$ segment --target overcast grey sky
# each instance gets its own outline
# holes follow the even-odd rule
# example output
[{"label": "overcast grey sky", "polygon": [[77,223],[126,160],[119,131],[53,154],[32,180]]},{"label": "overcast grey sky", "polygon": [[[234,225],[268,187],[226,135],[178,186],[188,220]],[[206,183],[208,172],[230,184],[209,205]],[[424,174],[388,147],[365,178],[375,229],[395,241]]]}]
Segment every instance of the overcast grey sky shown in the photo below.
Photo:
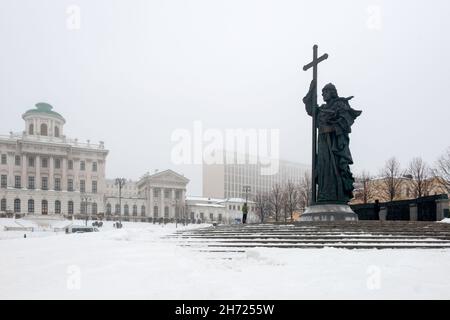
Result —
[{"label": "overcast grey sky", "polygon": [[[450,108],[446,94],[450,86],[449,34],[450,30],[450,3],[446,0],[420,1],[298,1],[234,0],[166,1],[138,0],[122,1],[0,0],[0,135],[23,130],[22,113],[42,101],[48,102],[67,119],[66,136],[95,142],[102,139],[110,153],[107,160],[107,177],[120,176],[136,179],[147,171],[169,168],[182,172],[191,180],[188,190],[191,194],[201,194],[201,168],[197,166],[176,166],[171,163],[171,133],[178,128],[192,129],[194,120],[201,120],[205,128],[247,128],[280,129],[281,158],[309,164],[311,122],[301,102],[312,76],[310,72],[302,72],[301,67],[312,59],[312,44],[319,44],[319,54],[327,52],[330,58],[319,66],[319,87],[333,81],[341,96],[355,95],[351,106],[364,111],[354,125],[350,145],[355,164],[351,169],[355,172],[365,169],[377,174],[387,158],[396,155],[404,167],[413,156],[421,156],[431,164],[449,145]],[[67,28],[67,7],[76,4],[81,10],[80,30]]]}]

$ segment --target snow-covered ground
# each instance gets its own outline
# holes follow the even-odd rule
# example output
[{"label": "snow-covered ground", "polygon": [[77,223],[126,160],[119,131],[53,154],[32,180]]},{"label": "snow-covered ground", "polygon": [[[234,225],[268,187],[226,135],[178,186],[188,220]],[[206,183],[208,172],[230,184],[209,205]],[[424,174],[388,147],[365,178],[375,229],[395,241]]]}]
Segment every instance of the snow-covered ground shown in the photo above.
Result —
[{"label": "snow-covered ground", "polygon": [[[184,227],[169,225],[162,226],[145,223],[124,223],[124,229],[113,229],[111,221],[107,223],[98,233],[71,234],[40,232],[3,231],[0,226],[0,299],[163,299],[349,299],[450,299],[450,250],[388,250],[302,249],[273,249],[266,248],[250,249],[230,255],[200,252],[177,245],[174,240],[160,238]],[[9,219],[0,219],[0,225],[15,224]],[[187,228],[206,227],[194,225]],[[27,238],[22,237],[27,232]]]}]

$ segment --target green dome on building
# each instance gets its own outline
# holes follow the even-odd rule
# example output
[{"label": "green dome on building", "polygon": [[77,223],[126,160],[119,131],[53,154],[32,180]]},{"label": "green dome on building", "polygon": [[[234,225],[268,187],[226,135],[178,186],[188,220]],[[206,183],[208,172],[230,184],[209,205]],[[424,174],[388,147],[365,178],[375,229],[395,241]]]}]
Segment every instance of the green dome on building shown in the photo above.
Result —
[{"label": "green dome on building", "polygon": [[53,107],[49,104],[48,103],[40,102],[35,105],[37,109],[31,109],[27,111],[23,114],[22,118],[24,118],[29,115],[37,115],[41,114],[54,116],[64,121],[65,123],[65,119],[58,113],[54,111],[52,111]]}]

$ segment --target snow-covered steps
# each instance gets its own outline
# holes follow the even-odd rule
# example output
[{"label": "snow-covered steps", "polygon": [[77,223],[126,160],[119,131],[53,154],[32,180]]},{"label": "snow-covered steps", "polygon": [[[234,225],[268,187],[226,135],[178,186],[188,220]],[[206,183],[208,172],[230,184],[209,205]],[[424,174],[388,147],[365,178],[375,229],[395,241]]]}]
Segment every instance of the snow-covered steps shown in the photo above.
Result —
[{"label": "snow-covered steps", "polygon": [[450,248],[450,224],[432,222],[372,221],[361,221],[357,222],[305,222],[293,224],[266,224],[221,226],[182,231],[165,237],[176,242],[181,246],[203,251],[220,251],[225,252],[233,250],[245,250],[249,248],[265,247],[272,248],[322,248],[329,247],[353,249],[369,249],[373,248],[382,249],[410,249],[414,248],[435,249]]}]

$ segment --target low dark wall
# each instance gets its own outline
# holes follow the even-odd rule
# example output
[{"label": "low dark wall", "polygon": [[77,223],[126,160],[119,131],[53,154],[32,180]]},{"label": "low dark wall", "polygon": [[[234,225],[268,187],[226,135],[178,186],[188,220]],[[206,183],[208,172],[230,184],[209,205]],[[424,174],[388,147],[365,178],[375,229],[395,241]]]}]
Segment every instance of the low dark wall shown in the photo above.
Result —
[{"label": "low dark wall", "polygon": [[440,195],[428,196],[415,199],[386,202],[380,202],[378,209],[375,203],[363,204],[349,205],[358,216],[359,220],[379,220],[379,209],[383,207],[387,208],[387,213],[386,220],[410,220],[410,205],[414,203],[417,207],[417,221],[436,221],[436,200],[443,199],[448,199],[447,194],[442,194]]}]

